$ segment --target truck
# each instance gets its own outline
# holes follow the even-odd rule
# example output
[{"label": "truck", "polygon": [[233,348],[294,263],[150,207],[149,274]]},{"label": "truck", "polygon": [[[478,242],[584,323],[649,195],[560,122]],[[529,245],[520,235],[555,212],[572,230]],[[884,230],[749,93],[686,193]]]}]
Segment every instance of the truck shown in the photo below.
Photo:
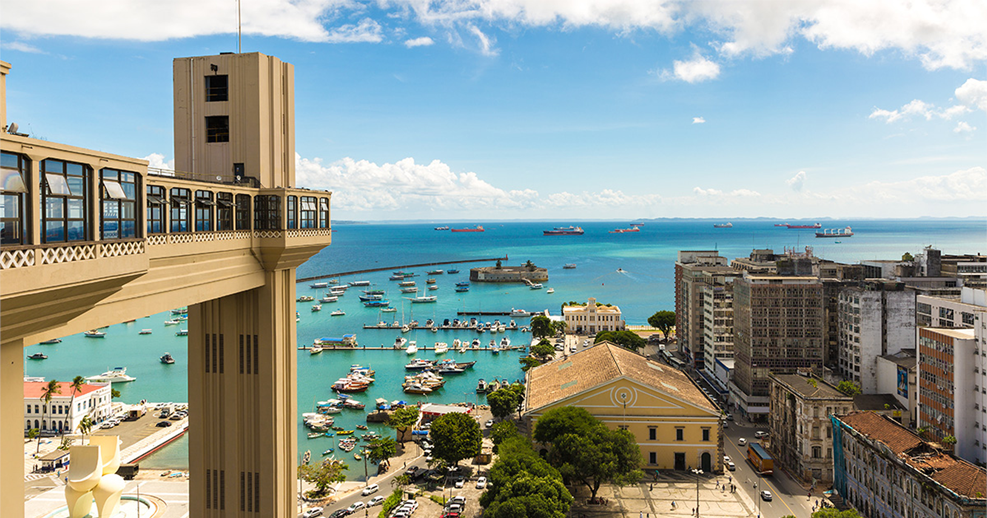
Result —
[{"label": "truck", "polygon": [[769,453],[760,445],[755,443],[748,444],[747,460],[756,472],[763,476],[769,476],[773,475],[773,459]]}]

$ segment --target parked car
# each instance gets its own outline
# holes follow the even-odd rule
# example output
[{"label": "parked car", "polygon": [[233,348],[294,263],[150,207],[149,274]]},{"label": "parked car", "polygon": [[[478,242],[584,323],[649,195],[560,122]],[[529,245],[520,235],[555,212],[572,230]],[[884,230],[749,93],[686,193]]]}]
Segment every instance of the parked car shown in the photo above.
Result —
[{"label": "parked car", "polygon": [[160,421],[155,425],[158,427],[168,427],[172,426],[172,423],[168,421]]},{"label": "parked car", "polygon": [[450,504],[446,507],[446,511],[450,513],[462,513],[464,507],[460,504]]},{"label": "parked car", "polygon": [[738,441],[738,445],[742,446],[746,446],[747,444],[747,439],[745,438],[740,438]]},{"label": "parked car", "polygon": [[411,476],[417,475],[416,474],[416,472],[421,468],[418,466],[411,466],[406,470],[405,474]]},{"label": "parked car", "polygon": [[769,433],[766,431],[756,431],[754,435],[756,436],[754,437],[760,439],[768,437]]},{"label": "parked car", "polygon": [[381,504],[385,499],[385,497],[381,496],[376,496],[372,498],[367,502],[367,507],[372,507]]},{"label": "parked car", "polygon": [[466,499],[464,496],[458,495],[460,496],[456,496],[449,500],[449,503],[458,503],[464,505],[465,505]]},{"label": "parked car", "polygon": [[763,490],[760,494],[761,498],[766,501],[771,501],[773,497],[771,492],[767,490]]},{"label": "parked car", "polygon": [[734,462],[730,461],[729,460],[726,464],[727,470],[731,471],[735,471],[736,470],[736,466]]},{"label": "parked car", "polygon": [[486,420],[485,426],[486,428],[490,428],[493,426],[494,422],[492,419],[487,421]]},{"label": "parked car", "polygon": [[362,493],[363,497],[374,493],[378,491],[379,489],[379,485],[377,484],[372,484],[363,489]]},{"label": "parked car", "polygon": [[351,514],[364,507],[365,503],[361,501],[357,501],[347,508],[347,513]]},{"label": "parked car", "polygon": [[485,477],[479,477],[476,484],[476,488],[479,489],[485,489],[487,481]]},{"label": "parked car", "polygon": [[456,479],[455,484],[454,484],[456,488],[462,488],[464,487],[465,479],[461,477]]},{"label": "parked car", "polygon": [[318,517],[323,515],[323,507],[314,507],[309,509],[302,513],[302,518],[311,518]]},{"label": "parked car", "polygon": [[732,421],[734,420],[734,416],[733,415],[728,413],[726,416],[727,420]]}]

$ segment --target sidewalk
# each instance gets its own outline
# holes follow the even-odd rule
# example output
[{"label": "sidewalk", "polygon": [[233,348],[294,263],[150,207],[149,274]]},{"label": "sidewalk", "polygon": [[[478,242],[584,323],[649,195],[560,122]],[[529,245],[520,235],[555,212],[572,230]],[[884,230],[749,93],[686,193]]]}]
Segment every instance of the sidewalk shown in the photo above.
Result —
[{"label": "sidewalk", "polygon": [[[692,474],[676,472],[662,475],[657,483],[643,483],[622,487],[604,484],[597,494],[608,501],[605,505],[588,504],[589,492],[585,487],[572,488],[576,500],[572,506],[571,517],[608,518],[671,517],[694,516],[697,496],[696,477]],[[704,476],[699,478],[698,491],[700,516],[733,517],[750,517],[755,515],[755,504],[740,487],[732,493],[716,483],[728,481],[725,476]]]}]

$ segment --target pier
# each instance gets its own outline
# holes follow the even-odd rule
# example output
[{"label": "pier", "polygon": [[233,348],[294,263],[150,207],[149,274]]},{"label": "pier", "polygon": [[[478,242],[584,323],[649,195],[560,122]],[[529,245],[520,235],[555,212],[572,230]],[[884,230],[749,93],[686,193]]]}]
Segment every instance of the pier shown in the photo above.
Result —
[{"label": "pier", "polygon": [[[322,351],[335,350],[368,350],[391,351],[399,351],[404,352],[406,347],[395,348],[394,346],[378,345],[380,346],[370,346],[360,345],[356,346],[332,345],[321,346]],[[501,352],[512,351],[523,351],[527,349],[528,345],[515,345],[513,344],[509,346],[499,347],[496,349]],[[465,351],[492,351],[495,349],[486,344],[479,347],[467,347]],[[435,349],[434,345],[432,346],[418,346],[418,351],[431,351]],[[312,346],[298,345],[297,350],[311,350]],[[458,349],[453,349],[450,344],[448,351],[449,353],[458,352]]]},{"label": "pier", "polygon": [[[401,330],[402,325],[398,325],[383,323],[377,324],[364,324],[362,329],[392,329]],[[476,327],[459,327],[442,325],[440,326],[434,326],[434,329],[445,331],[457,331],[457,330],[478,332]],[[416,325],[408,324],[410,331],[422,330],[423,331],[431,331],[433,327],[420,324]],[[514,325],[505,325],[505,331],[516,331],[522,329],[522,326]],[[484,332],[490,332],[490,329],[484,329]],[[492,336],[497,333],[491,332]]]},{"label": "pier", "polygon": [[400,270],[408,268],[427,267],[446,265],[459,264],[478,262],[508,261],[506,253],[504,257],[467,259],[463,260],[434,262],[384,267],[342,272],[295,279],[297,283],[330,278],[367,273],[392,270]]}]

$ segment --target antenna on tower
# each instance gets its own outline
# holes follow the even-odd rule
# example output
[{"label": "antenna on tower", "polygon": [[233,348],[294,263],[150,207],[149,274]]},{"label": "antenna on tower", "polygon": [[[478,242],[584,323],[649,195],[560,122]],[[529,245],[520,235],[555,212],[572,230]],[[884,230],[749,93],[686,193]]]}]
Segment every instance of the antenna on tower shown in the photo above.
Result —
[{"label": "antenna on tower", "polygon": [[238,23],[237,31],[238,35],[237,46],[237,53],[239,54],[241,51],[241,19],[240,0],[237,0],[237,25]]}]

